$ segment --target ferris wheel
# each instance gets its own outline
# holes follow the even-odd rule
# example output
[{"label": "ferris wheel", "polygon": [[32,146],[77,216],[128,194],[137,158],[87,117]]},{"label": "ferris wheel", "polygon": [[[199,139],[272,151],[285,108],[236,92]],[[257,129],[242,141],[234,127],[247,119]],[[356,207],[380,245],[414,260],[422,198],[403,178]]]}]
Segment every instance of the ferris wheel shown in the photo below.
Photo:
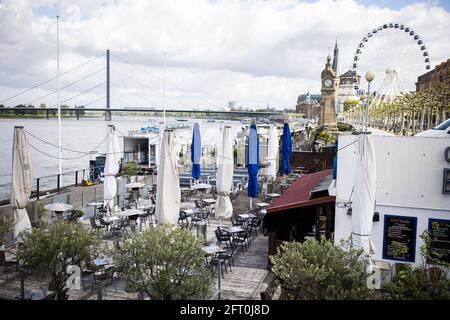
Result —
[{"label": "ferris wheel", "polygon": [[397,23],[388,23],[375,28],[362,39],[357,48],[353,59],[352,70],[354,88],[358,94],[363,95],[362,90],[364,83],[359,83],[366,80],[361,78],[359,73],[363,74],[369,70],[375,71],[376,77],[372,83],[375,96],[372,100],[371,106],[376,106],[383,102],[388,102],[393,100],[398,96],[415,90],[415,83],[420,75],[431,69],[429,54],[422,38],[411,28],[403,24]]}]

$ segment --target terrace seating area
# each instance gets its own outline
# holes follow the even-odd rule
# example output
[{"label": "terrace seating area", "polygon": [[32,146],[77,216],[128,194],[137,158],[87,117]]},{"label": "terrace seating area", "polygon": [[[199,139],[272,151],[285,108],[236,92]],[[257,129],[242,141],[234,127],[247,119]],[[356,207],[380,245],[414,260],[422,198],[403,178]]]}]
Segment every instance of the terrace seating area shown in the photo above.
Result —
[{"label": "terrace seating area", "polygon": [[[262,220],[265,214],[265,209],[276,196],[269,197],[267,193],[261,193],[260,199],[253,199],[253,207],[249,209],[250,200],[247,196],[247,191],[243,188],[244,184],[239,183],[234,188],[230,196],[233,205],[234,215],[229,219],[218,219],[215,215],[216,194],[213,187],[204,189],[187,188],[182,191],[182,202],[177,226],[190,230],[200,238],[204,239],[205,265],[217,274],[220,269],[221,283],[221,297],[227,299],[259,299],[262,284],[267,274],[267,241],[262,232]],[[136,190],[132,190],[120,200],[116,209],[110,211],[100,202],[93,201],[83,207],[74,207],[86,211],[83,217],[70,218],[72,214],[67,215],[68,221],[82,223],[86,228],[101,235],[103,245],[108,247],[121,246],[122,242],[149,228],[155,227],[157,223],[155,216],[155,207],[156,189],[152,183]],[[104,299],[136,299],[136,295],[128,293],[126,281],[121,278],[112,258],[107,256],[98,258],[86,265],[81,266],[81,289],[70,289],[68,299],[98,299],[99,295]],[[20,283],[21,275],[13,253],[7,255],[0,250],[0,298],[15,298],[24,299],[28,297],[20,297]],[[44,288],[45,294],[39,294],[40,299],[54,299],[54,293],[31,275],[26,275],[24,280],[26,291]]]}]

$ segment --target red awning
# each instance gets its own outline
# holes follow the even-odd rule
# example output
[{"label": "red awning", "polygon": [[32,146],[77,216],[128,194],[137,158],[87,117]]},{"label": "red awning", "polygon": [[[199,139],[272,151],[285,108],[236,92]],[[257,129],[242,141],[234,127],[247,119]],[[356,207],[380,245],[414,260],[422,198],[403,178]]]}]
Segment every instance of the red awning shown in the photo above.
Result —
[{"label": "red awning", "polygon": [[331,169],[302,176],[295,181],[280,197],[271,203],[267,210],[268,213],[276,212],[294,208],[304,207],[327,202],[335,201],[335,196],[325,195],[310,199],[311,192],[317,185],[320,181],[333,174],[333,170]]}]

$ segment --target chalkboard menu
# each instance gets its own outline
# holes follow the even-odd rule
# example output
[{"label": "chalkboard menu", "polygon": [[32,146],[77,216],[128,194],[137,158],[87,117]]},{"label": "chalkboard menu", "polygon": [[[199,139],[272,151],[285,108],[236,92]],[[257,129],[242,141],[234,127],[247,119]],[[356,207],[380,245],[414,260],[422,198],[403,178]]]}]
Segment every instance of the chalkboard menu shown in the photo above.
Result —
[{"label": "chalkboard menu", "polygon": [[383,259],[395,260],[409,262],[414,262],[415,260],[416,237],[417,221],[416,217],[385,215],[384,218],[383,251]]},{"label": "chalkboard menu", "polygon": [[439,260],[446,261],[444,262],[450,263],[450,220],[436,219],[429,219],[429,224],[428,228],[430,233],[431,239],[431,250],[439,255]]}]

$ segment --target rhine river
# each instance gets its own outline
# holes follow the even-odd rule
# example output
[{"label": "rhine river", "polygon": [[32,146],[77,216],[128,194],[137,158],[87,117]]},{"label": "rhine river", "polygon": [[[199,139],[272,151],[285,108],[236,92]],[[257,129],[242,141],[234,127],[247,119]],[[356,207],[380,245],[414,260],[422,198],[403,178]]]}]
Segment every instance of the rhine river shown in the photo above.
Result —
[{"label": "rhine river", "polygon": [[[119,130],[119,138],[123,134],[127,135],[129,130],[138,130],[143,127],[152,125],[151,119],[162,120],[162,118],[154,117],[121,117],[117,116],[108,122],[100,118],[90,119],[62,119],[62,146],[69,149],[87,152],[93,151],[96,146],[106,137],[108,125],[113,125]],[[25,130],[45,141],[58,145],[58,127],[56,119],[0,119],[0,164],[0,200],[8,198],[10,194],[11,169],[13,126],[23,126]],[[58,174],[58,148],[45,143],[27,134],[29,144],[42,152],[30,148],[33,166],[33,178]],[[210,122],[206,119],[189,119],[190,125],[196,121],[201,123],[202,145],[215,145],[216,141],[221,138],[219,127],[225,123],[218,122]],[[63,160],[63,172],[88,168],[90,156],[63,150],[63,158],[77,158],[79,159]],[[242,127],[242,123],[235,121],[223,121],[231,126],[235,136]],[[184,130],[179,133],[186,140],[192,140],[192,124],[190,130]],[[96,149],[100,154],[106,152],[106,142]],[[42,187],[55,182],[50,179],[43,179],[41,183]],[[176,122],[175,118],[167,118],[167,123]],[[123,149],[123,139],[119,139],[121,147]],[[33,180],[33,187],[37,183]]]}]

